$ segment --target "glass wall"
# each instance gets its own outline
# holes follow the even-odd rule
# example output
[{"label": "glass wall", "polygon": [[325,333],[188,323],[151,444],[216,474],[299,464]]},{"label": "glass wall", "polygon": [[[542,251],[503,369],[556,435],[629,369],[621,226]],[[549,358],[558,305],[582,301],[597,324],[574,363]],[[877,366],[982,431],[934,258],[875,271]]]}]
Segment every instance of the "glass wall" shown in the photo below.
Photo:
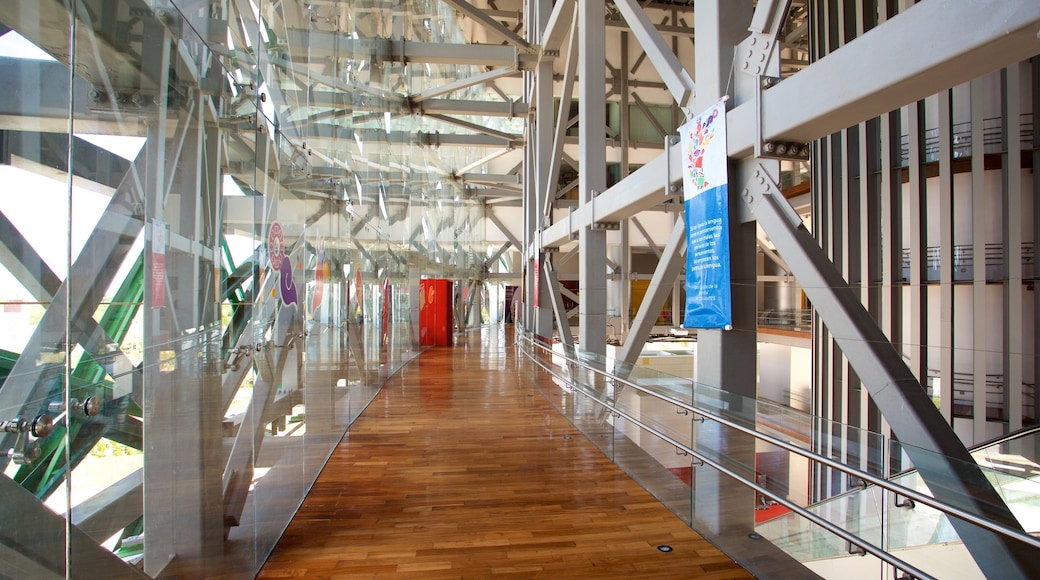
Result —
[{"label": "glass wall", "polygon": [[[0,6],[0,296],[4,332],[0,341],[0,423],[4,529],[0,531],[0,575],[20,578],[180,576],[252,577],[268,555],[334,447],[388,377],[418,352],[419,279],[426,276],[456,280],[456,329],[486,321],[484,262],[494,253],[483,237],[483,207],[455,176],[455,168],[476,168],[488,152],[478,139],[445,140],[466,125],[413,115],[407,97],[483,71],[476,66],[407,62],[403,42],[463,43],[454,10],[432,2],[285,3],[262,0],[195,1],[13,0]],[[463,121],[517,134],[521,120],[463,117]],[[453,95],[473,100],[486,98],[477,87]]]}]

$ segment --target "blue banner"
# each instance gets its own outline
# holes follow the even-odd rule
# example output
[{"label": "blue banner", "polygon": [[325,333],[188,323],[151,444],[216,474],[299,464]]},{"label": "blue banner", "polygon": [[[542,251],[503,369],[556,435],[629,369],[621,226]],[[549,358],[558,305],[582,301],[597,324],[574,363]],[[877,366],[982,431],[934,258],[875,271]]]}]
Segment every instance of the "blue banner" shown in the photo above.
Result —
[{"label": "blue banner", "polygon": [[732,324],[732,310],[730,269],[727,151],[724,101],[720,101],[681,127],[684,175],[683,185],[687,235],[686,300],[683,327],[688,328],[730,328]]}]

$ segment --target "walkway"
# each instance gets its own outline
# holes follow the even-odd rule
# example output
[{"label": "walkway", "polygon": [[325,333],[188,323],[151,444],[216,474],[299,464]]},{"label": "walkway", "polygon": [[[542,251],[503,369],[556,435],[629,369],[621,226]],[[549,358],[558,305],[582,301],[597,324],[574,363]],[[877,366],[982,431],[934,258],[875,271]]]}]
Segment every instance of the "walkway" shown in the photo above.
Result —
[{"label": "walkway", "polygon": [[[457,347],[429,349],[395,376],[343,439],[258,577],[262,579],[289,578],[381,578],[385,577],[470,578],[503,575],[518,578],[751,578],[747,573],[682,522],[608,460],[535,390],[521,370],[509,334],[497,328],[468,334]],[[668,554],[657,549],[661,544],[674,548]]]}]

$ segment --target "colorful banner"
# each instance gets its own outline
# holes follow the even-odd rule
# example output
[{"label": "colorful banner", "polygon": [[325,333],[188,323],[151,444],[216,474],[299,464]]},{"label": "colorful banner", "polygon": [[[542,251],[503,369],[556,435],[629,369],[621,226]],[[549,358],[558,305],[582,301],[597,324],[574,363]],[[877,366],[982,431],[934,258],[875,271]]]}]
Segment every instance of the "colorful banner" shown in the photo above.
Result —
[{"label": "colorful banner", "polygon": [[730,267],[727,152],[724,101],[720,101],[681,127],[684,175],[683,185],[687,232],[686,305],[683,326],[687,328],[730,328],[732,323]]},{"label": "colorful banner", "polygon": [[269,256],[272,270],[279,272],[280,281],[278,289],[282,303],[287,306],[298,302],[298,295],[293,274],[293,265],[291,259],[285,252],[285,242],[282,228],[278,222],[273,222],[270,227],[268,236]]}]

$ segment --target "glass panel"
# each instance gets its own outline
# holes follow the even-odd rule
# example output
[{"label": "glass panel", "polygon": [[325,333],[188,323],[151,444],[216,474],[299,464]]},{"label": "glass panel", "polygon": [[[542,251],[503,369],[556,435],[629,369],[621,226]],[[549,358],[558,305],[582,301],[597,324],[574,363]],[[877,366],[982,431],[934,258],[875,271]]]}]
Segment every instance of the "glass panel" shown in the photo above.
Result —
[{"label": "glass panel", "polygon": [[[92,449],[78,436],[91,420],[79,411],[64,413],[70,399],[95,390],[98,364],[92,363],[92,375],[74,374],[70,384],[67,372],[96,359],[97,351],[108,348],[106,341],[94,341],[78,332],[69,340],[66,312],[70,294],[79,302],[87,281],[78,279],[72,288],[65,283],[73,263],[79,273],[90,256],[78,263],[87,237],[107,198],[69,171],[69,147],[93,147],[72,138],[67,123],[75,92],[83,94],[75,103],[85,109],[87,83],[71,77],[68,71],[74,54],[69,41],[70,19],[58,5],[37,8],[25,2],[2,8],[3,32],[0,36],[0,72],[5,84],[0,96],[7,117],[1,131],[3,153],[0,168],[0,236],[4,268],[0,275],[0,296],[4,334],[0,355],[0,464],[3,501],[8,514],[17,514],[22,521],[8,521],[1,548],[7,553],[20,543],[41,546],[42,559],[4,557],[4,574],[26,578],[67,571],[65,522],[60,515],[68,514],[68,505],[83,502],[88,491],[66,485],[70,467],[77,468]],[[82,309],[88,327],[100,299]],[[73,222],[69,222],[72,209],[88,209]],[[77,482],[84,471],[76,469]]]}]

